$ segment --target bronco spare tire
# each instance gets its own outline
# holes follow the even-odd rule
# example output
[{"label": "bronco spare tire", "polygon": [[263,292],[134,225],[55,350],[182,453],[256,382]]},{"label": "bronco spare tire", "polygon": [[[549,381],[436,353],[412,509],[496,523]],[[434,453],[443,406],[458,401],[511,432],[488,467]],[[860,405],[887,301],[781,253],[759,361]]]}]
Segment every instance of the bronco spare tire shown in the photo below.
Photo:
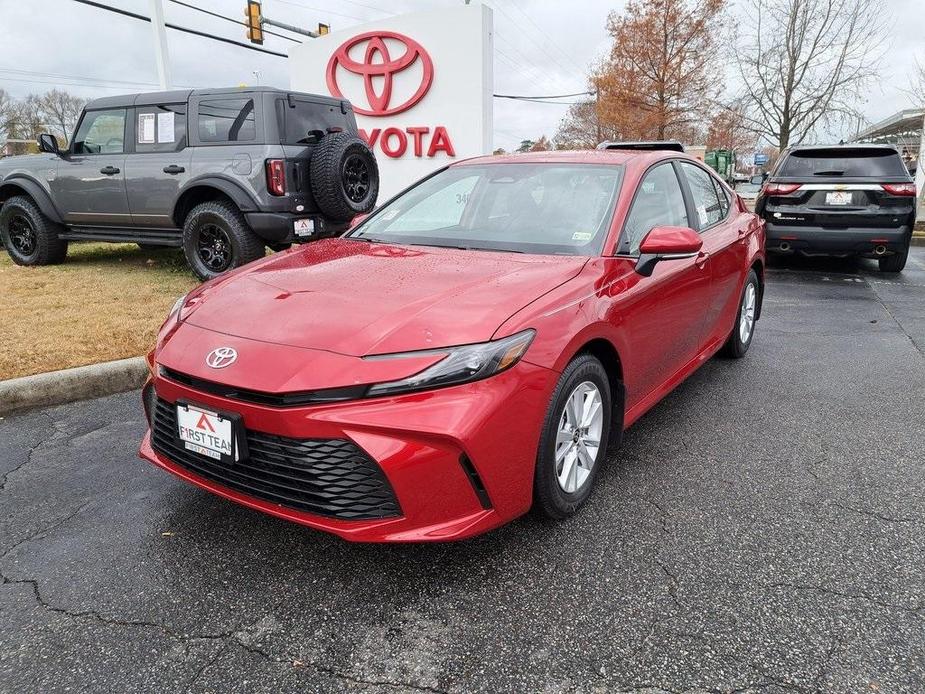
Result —
[{"label": "bronco spare tire", "polygon": [[375,205],[379,187],[378,167],[373,153],[359,137],[347,132],[327,134],[313,151],[310,162],[310,177],[312,193],[320,210],[333,221],[346,222],[358,214],[371,212]]}]

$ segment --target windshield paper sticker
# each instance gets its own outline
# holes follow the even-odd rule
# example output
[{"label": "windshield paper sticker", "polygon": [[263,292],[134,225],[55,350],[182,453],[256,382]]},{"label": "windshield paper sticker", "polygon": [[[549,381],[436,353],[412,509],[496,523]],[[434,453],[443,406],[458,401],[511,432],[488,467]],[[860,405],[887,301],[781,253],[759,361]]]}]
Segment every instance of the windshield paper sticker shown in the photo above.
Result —
[{"label": "windshield paper sticker", "polygon": [[171,111],[163,112],[157,114],[157,139],[159,143],[174,143],[175,139],[175,113]]},{"label": "windshield paper sticker", "polygon": [[572,241],[587,241],[592,240],[593,234],[588,232],[575,232],[572,236]]},{"label": "windshield paper sticker", "polygon": [[155,144],[155,114],[151,113],[142,113],[138,115],[138,127],[137,142],[140,144]]}]

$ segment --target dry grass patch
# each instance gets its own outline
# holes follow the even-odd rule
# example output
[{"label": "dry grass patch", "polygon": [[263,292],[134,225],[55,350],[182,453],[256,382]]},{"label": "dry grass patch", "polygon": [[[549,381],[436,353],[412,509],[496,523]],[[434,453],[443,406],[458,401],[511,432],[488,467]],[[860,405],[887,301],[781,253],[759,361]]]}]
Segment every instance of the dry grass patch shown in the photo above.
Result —
[{"label": "dry grass patch", "polygon": [[0,380],[99,362],[142,355],[152,347],[157,331],[175,300],[197,284],[179,249],[143,251],[133,244],[89,244],[71,244],[67,260],[62,266],[20,267],[12,263],[5,251],[0,253]]}]

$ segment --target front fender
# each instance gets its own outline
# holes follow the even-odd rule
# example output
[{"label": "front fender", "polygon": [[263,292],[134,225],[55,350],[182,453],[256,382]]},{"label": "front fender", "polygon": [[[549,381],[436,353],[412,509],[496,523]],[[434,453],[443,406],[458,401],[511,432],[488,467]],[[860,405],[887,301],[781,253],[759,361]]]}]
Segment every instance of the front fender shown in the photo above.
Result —
[{"label": "front fender", "polygon": [[13,173],[5,178],[0,186],[0,197],[6,198],[21,191],[31,197],[45,216],[57,223],[63,223],[63,219],[46,187],[32,176],[24,173]]}]

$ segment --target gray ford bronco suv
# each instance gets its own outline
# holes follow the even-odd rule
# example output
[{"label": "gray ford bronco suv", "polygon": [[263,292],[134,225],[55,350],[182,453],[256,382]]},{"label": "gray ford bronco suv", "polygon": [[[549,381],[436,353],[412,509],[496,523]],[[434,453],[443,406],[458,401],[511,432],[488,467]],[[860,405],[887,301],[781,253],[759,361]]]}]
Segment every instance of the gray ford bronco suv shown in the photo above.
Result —
[{"label": "gray ford bronco suv", "polygon": [[0,159],[0,237],[13,261],[23,266],[62,263],[70,241],[133,242],[143,247],[182,246],[191,269],[204,280],[263,256],[266,246],[278,251],[290,244],[343,233],[353,216],[373,210],[378,192],[378,169],[373,153],[359,137],[351,104],[344,100],[261,87],[257,88],[186,90],[102,98],[88,103],[68,147],[62,150],[53,135],[40,136],[40,154]]}]

